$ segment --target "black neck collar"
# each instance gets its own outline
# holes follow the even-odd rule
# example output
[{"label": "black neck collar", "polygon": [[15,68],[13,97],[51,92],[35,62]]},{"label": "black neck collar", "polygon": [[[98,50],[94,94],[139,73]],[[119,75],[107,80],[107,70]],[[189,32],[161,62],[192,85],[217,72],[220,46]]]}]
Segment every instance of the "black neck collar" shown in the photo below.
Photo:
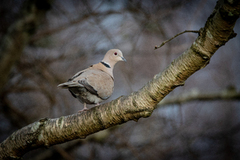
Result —
[{"label": "black neck collar", "polygon": [[105,62],[101,61],[100,63],[102,63],[105,67],[110,68],[111,68],[111,66]]}]

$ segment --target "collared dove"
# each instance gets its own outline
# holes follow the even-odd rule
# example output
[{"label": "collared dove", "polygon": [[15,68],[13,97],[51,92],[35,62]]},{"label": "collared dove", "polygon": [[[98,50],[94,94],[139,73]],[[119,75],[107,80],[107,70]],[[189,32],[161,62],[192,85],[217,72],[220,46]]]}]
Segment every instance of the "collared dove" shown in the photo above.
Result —
[{"label": "collared dove", "polygon": [[61,87],[69,90],[73,96],[79,100],[80,102],[84,104],[84,108],[83,109],[78,112],[80,112],[88,110],[88,109],[85,104],[94,104],[99,105],[100,102],[109,98],[112,94],[114,88],[114,84],[113,69],[115,64],[119,61],[126,61],[126,60],[123,56],[122,52],[118,49],[110,49],[105,55],[102,61],[96,64],[92,65],[88,68],[77,73],[71,78],[66,82],[58,85],[58,87]]}]

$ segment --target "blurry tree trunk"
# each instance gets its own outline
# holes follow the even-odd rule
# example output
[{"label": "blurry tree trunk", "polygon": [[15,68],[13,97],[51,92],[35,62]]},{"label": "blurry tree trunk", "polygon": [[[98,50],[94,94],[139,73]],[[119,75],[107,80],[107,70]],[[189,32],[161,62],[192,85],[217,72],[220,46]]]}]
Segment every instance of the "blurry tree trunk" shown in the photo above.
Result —
[{"label": "blurry tree trunk", "polygon": [[7,33],[3,39],[0,48],[0,96],[3,91],[4,86],[8,80],[9,74],[16,61],[20,58],[22,53],[25,46],[29,41],[32,35],[34,34],[42,19],[45,17],[46,11],[50,9],[50,0],[28,0],[24,2],[23,7],[20,14],[21,14],[17,21],[13,24],[9,28]]},{"label": "blurry tree trunk", "polygon": [[138,91],[132,93],[128,96],[122,96],[117,99],[105,104],[93,108],[86,112],[75,114],[54,119],[45,118],[26,126],[15,132],[0,144],[0,159],[19,158],[23,156],[27,152],[35,148],[42,147],[47,147],[79,138],[84,138],[89,135],[104,129],[133,120],[137,121],[140,118],[145,117],[149,117],[160,101],[175,88],[183,85],[187,78],[200,69],[205,67],[209,63],[210,59],[219,47],[223,45],[236,35],[233,30],[236,21],[239,17],[240,11],[240,0],[225,0],[223,4],[222,0],[218,2],[213,12],[209,17],[204,28],[200,29],[199,37],[193,42],[192,46],[170,64],[163,72],[158,74],[142,88]]}]

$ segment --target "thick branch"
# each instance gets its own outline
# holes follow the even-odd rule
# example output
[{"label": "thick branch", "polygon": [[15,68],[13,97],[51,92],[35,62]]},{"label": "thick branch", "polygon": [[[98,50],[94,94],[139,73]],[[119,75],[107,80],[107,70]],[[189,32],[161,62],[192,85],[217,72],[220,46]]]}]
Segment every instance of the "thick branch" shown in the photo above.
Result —
[{"label": "thick branch", "polygon": [[205,26],[201,31],[199,36],[189,49],[171,63],[163,72],[158,74],[141,89],[127,96],[123,96],[106,104],[95,107],[88,111],[80,114],[75,114],[54,119],[43,119],[37,122],[31,124],[17,131],[1,143],[0,150],[1,154],[0,159],[6,159],[10,157],[14,158],[18,158],[30,150],[36,148],[45,146],[47,147],[79,138],[84,138],[91,134],[116,125],[124,123],[130,120],[137,120],[140,118],[150,116],[158,103],[169,93],[175,88],[184,84],[187,78],[200,69],[206,66],[214,52],[221,46],[225,44],[234,35],[233,28],[235,23],[239,16],[240,10],[240,2],[238,0],[228,3],[227,1],[213,12],[213,13],[208,19]]}]

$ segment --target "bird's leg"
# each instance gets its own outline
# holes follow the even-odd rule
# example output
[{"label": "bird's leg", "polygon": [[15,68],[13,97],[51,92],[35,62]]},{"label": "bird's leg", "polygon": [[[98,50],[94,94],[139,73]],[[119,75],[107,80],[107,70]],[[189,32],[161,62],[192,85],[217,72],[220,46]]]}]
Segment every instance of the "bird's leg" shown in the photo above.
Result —
[{"label": "bird's leg", "polygon": [[86,103],[84,103],[84,108],[83,109],[78,111],[78,113],[82,113],[81,112],[89,110],[86,106]]},{"label": "bird's leg", "polygon": [[101,105],[100,104],[100,103],[96,103],[95,106]]}]

